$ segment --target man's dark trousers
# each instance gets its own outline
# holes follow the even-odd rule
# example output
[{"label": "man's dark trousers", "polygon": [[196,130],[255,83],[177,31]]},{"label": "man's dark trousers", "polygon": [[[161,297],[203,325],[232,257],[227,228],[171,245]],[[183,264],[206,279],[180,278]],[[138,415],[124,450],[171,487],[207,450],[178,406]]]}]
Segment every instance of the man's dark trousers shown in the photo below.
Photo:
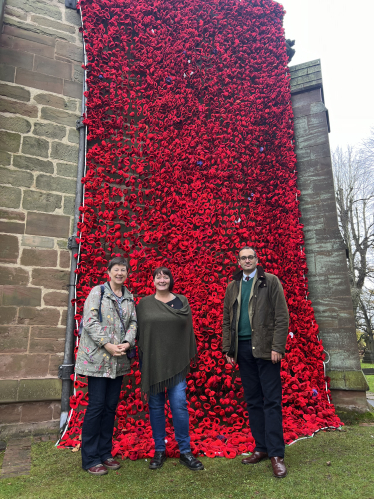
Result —
[{"label": "man's dark trousers", "polygon": [[250,427],[256,443],[255,451],[268,452],[269,457],[284,457],[284,450],[285,448],[283,436],[281,403],[282,399],[282,390],[280,372],[281,362],[273,364],[271,360],[267,360],[255,358],[252,353],[252,349],[251,340],[243,340],[238,342],[238,352],[237,361],[238,363],[245,396],[248,408]]}]

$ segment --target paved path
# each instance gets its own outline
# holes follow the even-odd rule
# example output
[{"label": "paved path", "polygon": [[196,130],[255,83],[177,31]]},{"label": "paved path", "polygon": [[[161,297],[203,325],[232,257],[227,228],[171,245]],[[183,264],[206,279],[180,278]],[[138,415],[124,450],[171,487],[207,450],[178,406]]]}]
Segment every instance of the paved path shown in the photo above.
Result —
[{"label": "paved path", "polygon": [[0,479],[14,477],[22,475],[29,475],[31,464],[31,449],[32,437],[24,437],[22,438],[11,438],[7,444],[0,476]]},{"label": "paved path", "polygon": [[372,392],[367,392],[367,400],[370,405],[374,407],[374,393]]},{"label": "paved path", "polygon": [[57,435],[44,435],[42,436],[14,437],[9,440],[6,448],[4,458],[0,475],[0,479],[9,478],[25,475],[29,475],[31,466],[31,446],[32,442],[49,441],[57,441]]}]

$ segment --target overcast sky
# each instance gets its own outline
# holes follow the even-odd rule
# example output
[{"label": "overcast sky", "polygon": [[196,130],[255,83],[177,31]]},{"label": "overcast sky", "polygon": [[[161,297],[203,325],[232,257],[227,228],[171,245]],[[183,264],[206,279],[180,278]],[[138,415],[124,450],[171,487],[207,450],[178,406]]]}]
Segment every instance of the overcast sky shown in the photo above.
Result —
[{"label": "overcast sky", "polygon": [[374,0],[276,0],[282,4],[287,12],[284,23],[287,38],[296,40],[296,53],[290,65],[298,64],[317,59],[321,59],[325,101],[329,112],[331,128],[330,139],[331,147],[351,145],[356,145],[370,133],[370,128],[374,126]]}]

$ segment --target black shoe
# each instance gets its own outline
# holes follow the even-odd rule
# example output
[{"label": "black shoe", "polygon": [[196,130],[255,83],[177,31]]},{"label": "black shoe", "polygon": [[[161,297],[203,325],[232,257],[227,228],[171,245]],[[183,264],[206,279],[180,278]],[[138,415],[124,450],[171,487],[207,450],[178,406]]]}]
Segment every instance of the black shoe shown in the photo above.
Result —
[{"label": "black shoe", "polygon": [[179,462],[187,467],[192,470],[203,470],[204,468],[203,464],[197,459],[195,458],[191,452],[182,454],[180,454],[180,457]]},{"label": "black shoe", "polygon": [[149,469],[157,469],[161,468],[166,460],[166,455],[165,451],[156,451],[149,465]]}]

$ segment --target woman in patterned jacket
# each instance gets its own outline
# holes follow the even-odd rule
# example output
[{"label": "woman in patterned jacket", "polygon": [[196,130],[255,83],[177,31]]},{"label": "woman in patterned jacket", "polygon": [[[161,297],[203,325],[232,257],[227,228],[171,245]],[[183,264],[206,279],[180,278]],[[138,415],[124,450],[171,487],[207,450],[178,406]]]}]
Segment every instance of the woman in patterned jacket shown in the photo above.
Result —
[{"label": "woman in patterned jacket", "polygon": [[129,265],[127,259],[120,257],[115,257],[108,263],[108,273],[110,280],[103,286],[95,286],[91,291],[85,302],[83,317],[83,329],[78,351],[75,368],[75,372],[88,377],[89,402],[85,416],[82,431],[82,468],[94,475],[103,475],[108,473],[108,469],[116,470],[121,465],[111,457],[115,413],[124,374],[130,373],[130,361],[128,357],[128,351],[134,347],[137,330],[137,323],[135,307],[133,296],[123,284],[128,276]]}]

